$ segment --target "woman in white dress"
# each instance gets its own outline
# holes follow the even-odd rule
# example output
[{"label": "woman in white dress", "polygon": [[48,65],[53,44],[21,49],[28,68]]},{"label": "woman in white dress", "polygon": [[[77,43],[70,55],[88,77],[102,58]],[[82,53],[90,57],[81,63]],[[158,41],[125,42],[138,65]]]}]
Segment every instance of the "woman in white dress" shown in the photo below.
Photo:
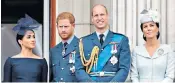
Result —
[{"label": "woman in white dress", "polygon": [[173,52],[170,46],[165,44],[160,44],[159,40],[158,39],[160,34],[159,31],[160,16],[157,11],[149,10],[145,10],[140,14],[144,14],[143,15],[140,20],[141,24],[141,26],[140,26],[143,33],[143,39],[146,41],[144,45],[138,46],[135,47],[132,53],[132,57],[131,72],[131,78],[132,82],[160,82],[169,83],[173,82],[175,69],[175,59],[173,53]]}]

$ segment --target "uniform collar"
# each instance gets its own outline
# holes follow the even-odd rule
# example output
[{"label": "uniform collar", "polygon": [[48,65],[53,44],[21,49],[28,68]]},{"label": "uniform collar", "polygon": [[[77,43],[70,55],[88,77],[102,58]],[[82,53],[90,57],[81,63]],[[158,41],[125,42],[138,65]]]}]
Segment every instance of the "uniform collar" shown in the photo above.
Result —
[{"label": "uniform collar", "polygon": [[98,39],[98,37],[96,32],[92,33],[92,36],[90,38],[93,42],[94,43],[98,46],[102,48],[104,48],[108,43],[112,41],[113,34],[114,33],[109,30],[107,30],[106,33],[107,33],[106,38],[104,41],[104,43],[102,47]]},{"label": "uniform collar", "polygon": [[65,55],[63,57],[67,56],[68,54],[76,50],[77,44],[78,46],[78,41],[79,41],[77,37],[75,35],[72,41],[71,41],[69,45],[67,45],[67,49]]},{"label": "uniform collar", "polygon": [[69,44],[70,44],[74,37],[74,35],[72,36],[67,40],[65,41],[62,41],[62,45],[63,44],[66,42]]},{"label": "uniform collar", "polygon": [[[103,33],[104,35],[103,40],[105,40],[109,31],[109,29],[108,29]],[[96,32],[98,39],[100,39],[99,35],[102,33],[100,33],[96,31]]]}]

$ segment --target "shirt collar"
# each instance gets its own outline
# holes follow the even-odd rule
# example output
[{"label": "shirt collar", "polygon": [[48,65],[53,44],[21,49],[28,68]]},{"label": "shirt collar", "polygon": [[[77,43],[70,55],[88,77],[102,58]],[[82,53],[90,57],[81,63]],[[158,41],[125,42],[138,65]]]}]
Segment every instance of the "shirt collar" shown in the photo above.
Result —
[{"label": "shirt collar", "polygon": [[74,37],[74,34],[73,36],[68,39],[69,40],[63,41],[62,42],[63,45],[66,41],[69,45],[70,44]]},{"label": "shirt collar", "polygon": [[[105,40],[109,31],[109,29],[108,29],[103,33],[104,35],[103,40]],[[98,39],[100,39],[99,35],[102,33],[100,33],[96,31],[96,32]]]}]

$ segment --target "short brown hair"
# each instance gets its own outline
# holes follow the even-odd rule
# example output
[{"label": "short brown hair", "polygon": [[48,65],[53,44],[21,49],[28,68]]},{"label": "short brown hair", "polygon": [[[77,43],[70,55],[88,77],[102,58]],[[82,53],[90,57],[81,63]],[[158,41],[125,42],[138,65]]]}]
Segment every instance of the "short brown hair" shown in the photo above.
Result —
[{"label": "short brown hair", "polygon": [[92,9],[92,14],[91,12],[92,15],[90,16],[93,16],[93,11],[94,7],[99,6],[101,6],[105,8],[106,14],[108,14],[108,12],[106,6],[105,6],[102,4],[96,4],[98,5],[94,5]]},{"label": "short brown hair", "polygon": [[75,19],[72,13],[68,12],[63,12],[59,14],[57,18],[57,24],[59,20],[68,19],[69,20],[71,24],[75,23]]}]

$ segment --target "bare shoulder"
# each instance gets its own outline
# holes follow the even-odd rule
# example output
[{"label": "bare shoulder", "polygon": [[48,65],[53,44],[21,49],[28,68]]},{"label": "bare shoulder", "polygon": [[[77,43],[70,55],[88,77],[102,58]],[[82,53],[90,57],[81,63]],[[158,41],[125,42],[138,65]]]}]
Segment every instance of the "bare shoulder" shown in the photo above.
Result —
[{"label": "bare shoulder", "polygon": [[43,58],[37,55],[34,55],[33,59],[34,58],[39,59],[43,59]]},{"label": "bare shoulder", "polygon": [[26,57],[27,56],[22,56],[19,54],[13,56],[10,58],[28,58],[39,59],[43,59],[43,58],[37,55],[30,56]]},{"label": "bare shoulder", "polygon": [[20,55],[18,54],[11,57],[12,58],[20,58]]}]

